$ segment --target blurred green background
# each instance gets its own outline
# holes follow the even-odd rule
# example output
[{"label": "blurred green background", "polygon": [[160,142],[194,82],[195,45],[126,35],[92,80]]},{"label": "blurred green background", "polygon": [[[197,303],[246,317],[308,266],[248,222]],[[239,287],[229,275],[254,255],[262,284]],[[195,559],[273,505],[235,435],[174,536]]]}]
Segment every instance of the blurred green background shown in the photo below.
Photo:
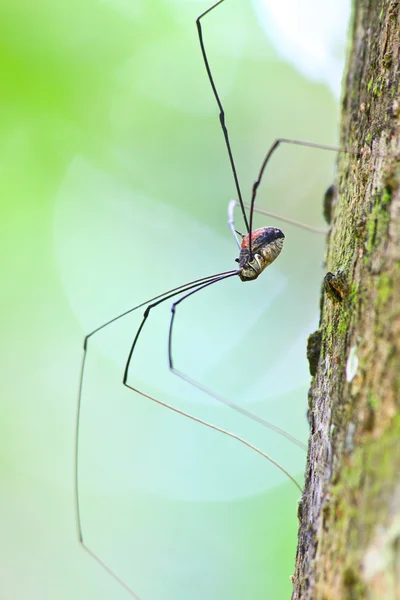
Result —
[{"label": "blurred green background", "polygon": [[[42,0],[31,3],[19,1],[0,4],[1,76],[0,150],[2,221],[2,308],[1,531],[2,597],[9,599],[128,598],[127,593],[80,548],[75,534],[73,484],[75,410],[84,335],[108,319],[168,289],[200,277],[234,268],[237,250],[227,227],[227,202],[236,196],[214,102],[199,50],[194,18],[208,6],[206,1],[83,0],[65,3]],[[120,385],[127,353],[141,316],[141,310],[91,339],[84,387],[79,464],[82,524],[86,544],[144,600],[289,598],[296,541],[298,491],[269,463],[238,443],[172,413],[127,390]],[[272,224],[283,228],[287,237],[282,255],[259,281],[245,285],[235,279],[211,287],[179,306],[173,347],[176,366],[218,393],[264,417],[307,442],[306,410],[309,378],[305,355],[305,339],[317,326],[324,239],[275,220],[257,217],[255,225]],[[262,159],[275,137],[289,137],[330,144],[336,142],[338,103],[325,83],[310,82],[278,54],[266,36],[254,4],[228,0],[203,21],[205,40],[214,75],[224,106],[243,192],[247,200]],[[166,361],[169,308],[159,308],[145,329],[129,378],[132,385],[246,438],[280,461],[301,483],[305,459],[303,451],[257,424],[249,422],[169,374]],[[258,196],[258,206],[321,226],[321,197],[332,180],[334,155],[300,148],[281,148],[271,162]],[[244,230],[238,213],[237,229]]]}]

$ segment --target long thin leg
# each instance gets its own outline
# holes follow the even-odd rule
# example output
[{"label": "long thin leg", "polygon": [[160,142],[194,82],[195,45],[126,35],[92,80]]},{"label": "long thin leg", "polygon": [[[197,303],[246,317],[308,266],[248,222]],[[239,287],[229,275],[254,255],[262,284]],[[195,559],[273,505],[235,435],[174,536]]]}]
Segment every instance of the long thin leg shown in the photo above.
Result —
[{"label": "long thin leg", "polygon": [[[254,212],[278,219],[282,221],[296,226],[300,228],[308,231],[312,233],[327,235],[330,229],[329,227],[321,228],[323,227],[315,227],[300,221],[286,217],[274,212],[265,210],[264,208],[255,206],[253,209]],[[245,207],[250,209],[251,205],[246,205],[245,203]]]},{"label": "long thin leg", "polygon": [[235,434],[196,417],[159,400],[127,384],[127,387],[141,395],[170,410],[202,425],[235,439],[256,452],[275,466],[291,480],[301,493],[302,489],[293,476],[287,471],[277,462],[270,456],[243,438]]},{"label": "long thin leg", "polygon": [[84,349],[86,346],[87,340],[95,334],[106,327],[142,307],[146,306],[150,303],[159,299],[173,292],[183,292],[187,289],[192,285],[199,284],[208,280],[214,279],[215,277],[227,274],[233,272],[231,271],[221,273],[212,275],[189,282],[177,287],[167,291],[152,298],[133,307],[104,323],[100,326],[95,329],[85,336],[84,343]]},{"label": "long thin leg", "polygon": [[189,377],[184,373],[174,368],[172,354],[172,339],[173,327],[177,306],[192,295],[212,284],[210,283],[203,284],[196,289],[186,294],[173,303],[171,307],[171,316],[168,340],[168,351],[169,369],[176,375],[188,383],[199,389],[208,395],[214,398],[218,401],[250,419],[272,430],[286,438],[293,443],[300,447],[305,451],[307,446],[285,431],[269,422],[234,403],[222,397]]},{"label": "long thin leg", "polygon": [[283,138],[277,138],[269,149],[262,164],[257,178],[253,185],[250,207],[250,255],[251,253],[251,236],[253,221],[253,213],[257,191],[262,179],[266,167],[270,159],[273,154],[281,144],[288,144],[337,152],[344,152],[357,155],[360,155],[360,152],[334,146],[326,145],[322,145],[310,142],[306,142],[298,140],[294,140]]},{"label": "long thin leg", "polygon": [[[266,166],[275,150],[283,143],[338,152],[347,152],[352,154],[359,155],[359,152],[338,147],[282,138],[276,139],[270,148],[263,162],[257,179],[253,185],[251,198],[249,219],[247,218],[246,211],[247,206],[243,200],[228,133],[225,121],[225,114],[211,71],[205,48],[201,24],[201,19],[221,4],[225,0],[220,0],[205,11],[197,18],[196,22],[201,50],[208,77],[217,103],[220,111],[219,117],[229,157],[231,168],[233,175],[238,196],[238,201],[244,221],[247,232],[250,236],[250,256],[252,255],[251,244],[251,234],[252,230],[254,205],[258,187],[259,187]],[[241,247],[233,227],[231,227],[232,232],[239,247]],[[301,226],[307,228],[307,225],[298,223]]]},{"label": "long thin leg", "polygon": [[[243,438],[229,431],[214,425],[176,408],[155,398],[136,388],[128,384],[125,384],[127,388],[152,401],[176,413],[213,430],[231,438],[246,446],[250,449],[269,461],[273,465],[281,471],[296,487],[302,494],[302,488],[291,474],[281,465],[269,455]],[[82,530],[79,514],[79,500],[78,487],[76,487],[76,498],[77,514],[79,518],[78,525],[78,531],[79,541],[84,550],[117,582],[121,585],[130,596],[136,600],[140,600],[139,596],[113,571],[102,561],[100,557],[89,548],[85,543],[83,539]]]},{"label": "long thin leg", "polygon": [[226,145],[229,157],[230,164],[237,192],[246,231],[249,232],[251,228],[249,224],[244,205],[238,177],[232,151],[227,127],[225,121],[225,113],[214,82],[204,44],[201,23],[202,18],[213,10],[225,0],[219,0],[200,15],[196,21],[200,45],[203,58],[210,84],[220,111],[219,118]]},{"label": "long thin leg", "polygon": [[[75,511],[76,524],[78,541],[85,551],[99,564],[136,600],[141,600],[100,558],[85,543],[83,535],[80,506],[79,481],[78,473],[79,469],[79,456],[80,422],[84,376],[88,344],[89,339],[98,332],[138,309],[151,303],[157,305],[176,295],[197,287],[206,281],[214,282],[224,278],[236,275],[238,270],[230,271],[206,277],[184,284],[157,296],[130,309],[106,322],[91,332],[85,337],[83,347],[84,350],[82,359],[78,395],[75,429],[74,483]],[[237,439],[269,460],[279,468],[286,474],[286,471],[271,458],[260,450],[244,440],[226,431],[226,435]],[[152,400],[176,412],[181,412],[184,416],[185,413],[163,403],[128,385],[124,380],[125,385],[139,394]],[[131,349],[129,361],[132,355],[133,349],[144,323],[143,320]],[[301,488],[288,472],[287,475],[301,491]],[[220,430],[208,423],[204,422],[205,425],[225,433],[222,429]],[[202,421],[188,414],[187,417],[193,420]],[[125,379],[127,372],[127,367],[124,374]]]},{"label": "long thin leg", "polygon": [[[179,371],[174,369],[172,359],[172,331],[176,306],[189,297],[203,289],[220,281],[236,275],[240,272],[236,270],[228,274],[224,273],[204,283],[192,285],[185,290],[189,292],[172,304],[171,310],[172,314],[170,324],[168,340],[168,355],[169,367],[172,372],[195,387],[203,391],[212,397],[247,417],[280,434],[285,437],[306,451],[304,444],[283,430],[276,426],[246,410],[232,402],[221,397]],[[132,358],[136,345],[152,309],[174,296],[182,292],[182,290],[175,291],[148,305],[146,309],[141,323],[137,331],[130,350],[126,364],[123,379],[123,384],[128,387],[127,383],[129,370]]]},{"label": "long thin leg", "polygon": [[234,210],[237,205],[238,207],[239,203],[235,200],[231,200],[228,205],[228,226],[234,238],[239,249],[240,251],[241,245],[240,241],[239,239],[237,230],[235,228]]},{"label": "long thin leg", "polygon": [[206,283],[201,284],[197,283],[188,287],[184,290],[173,291],[172,293],[168,294],[161,299],[149,304],[146,309],[141,323],[137,331],[130,350],[124,371],[123,384],[127,385],[128,374],[133,353],[144,326],[151,311],[155,307],[178,294],[191,289],[194,288],[192,293],[194,293],[206,286],[211,285],[227,278],[238,275],[240,271],[238,270],[234,270],[227,273],[219,274]]},{"label": "long thin leg", "polygon": [[[325,235],[329,232],[329,228],[320,228],[312,226],[297,220],[282,216],[282,215],[254,205],[253,211],[282,221],[296,226],[300,228],[304,229],[313,233]],[[228,226],[234,237],[239,248],[240,248],[240,242],[235,228],[234,213],[234,208],[240,204],[235,200],[230,200],[228,207]],[[246,208],[250,209],[250,205],[245,204]]]},{"label": "long thin leg", "polygon": [[127,592],[130,596],[136,600],[141,600],[139,596],[109,567],[102,561],[100,557],[96,554],[86,545],[82,539],[79,539],[80,543],[82,547],[101,567]]},{"label": "long thin leg", "polygon": [[176,413],[236,440],[256,452],[275,466],[293,482],[301,493],[301,487],[290,473],[281,465],[270,456],[243,438],[229,431],[216,426],[159,400],[128,384],[127,379],[129,367],[136,344],[151,309],[180,293],[193,289],[192,294],[209,285],[238,274],[238,269],[218,275],[200,279],[155,297],[148,302],[140,304],[116,317],[94,330],[85,337],[77,405],[75,444],[75,502],[76,520],[78,540],[87,553],[93,557],[135,600],[141,599],[102,561],[100,557],[87,546],[84,541],[80,509],[79,480],[78,473],[80,418],[81,410],[84,375],[88,341],[91,336],[130,313],[147,304],[143,319],[134,339],[125,368],[123,383],[128,388],[142,396]]},{"label": "long thin leg", "polygon": [[[216,277],[229,276],[236,274],[237,270],[234,270],[206,277],[184,284],[157,296],[130,309],[111,319],[95,329],[84,337],[83,352],[80,375],[77,404],[75,427],[75,445],[74,484],[75,506],[77,533],[80,543],[84,546],[82,531],[80,514],[79,497],[78,465],[79,453],[80,418],[84,376],[88,344],[90,338],[99,332],[122,318],[144,306],[148,306],[150,303],[155,302],[159,303],[170,298],[174,295],[184,292],[194,287],[198,287],[202,283],[206,281],[214,281]],[[137,341],[138,334],[135,339]],[[143,327],[143,322],[141,328]]]}]

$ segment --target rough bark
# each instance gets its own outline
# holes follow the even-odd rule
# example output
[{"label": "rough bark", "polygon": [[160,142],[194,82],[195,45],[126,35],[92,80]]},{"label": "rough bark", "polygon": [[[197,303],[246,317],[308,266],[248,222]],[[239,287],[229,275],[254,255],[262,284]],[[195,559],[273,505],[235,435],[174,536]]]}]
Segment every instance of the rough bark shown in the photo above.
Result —
[{"label": "rough bark", "polygon": [[[400,170],[399,166],[400,152],[400,4],[393,0],[356,0],[353,17],[353,40],[348,63],[343,102],[341,141],[343,147],[359,150],[360,154],[342,154],[339,159],[337,179],[337,197],[333,207],[333,217],[326,258],[328,275],[322,292],[320,328],[311,350],[317,365],[309,395],[309,420],[311,432],[304,493],[299,508],[300,528],[292,599],[400,599]],[[320,341],[319,360],[315,347]]]}]

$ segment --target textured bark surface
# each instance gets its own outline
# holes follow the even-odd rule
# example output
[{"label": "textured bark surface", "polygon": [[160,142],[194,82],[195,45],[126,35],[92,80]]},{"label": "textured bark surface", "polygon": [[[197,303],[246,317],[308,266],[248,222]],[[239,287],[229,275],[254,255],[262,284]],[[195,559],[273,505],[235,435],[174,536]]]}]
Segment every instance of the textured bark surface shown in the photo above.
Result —
[{"label": "textured bark surface", "polygon": [[353,41],[348,63],[343,102],[341,146],[362,151],[360,156],[345,154],[340,156],[337,179],[338,195],[333,211],[332,230],[328,240],[327,269],[331,274],[327,277],[323,294],[319,334],[313,339],[321,342],[319,358],[309,395],[309,418],[311,433],[304,494],[299,507],[300,526],[294,585],[293,599],[400,599],[400,169],[399,165],[400,153],[400,6],[398,1],[356,0],[353,18]]}]

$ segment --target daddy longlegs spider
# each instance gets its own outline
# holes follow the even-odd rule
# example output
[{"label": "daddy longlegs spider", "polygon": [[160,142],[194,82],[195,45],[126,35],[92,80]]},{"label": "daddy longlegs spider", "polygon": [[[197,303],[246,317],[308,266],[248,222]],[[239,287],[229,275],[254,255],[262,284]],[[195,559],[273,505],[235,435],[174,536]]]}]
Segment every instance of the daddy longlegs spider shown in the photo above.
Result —
[{"label": "daddy longlegs spider", "polygon": [[[301,487],[294,477],[279,463],[243,435],[207,420],[188,409],[180,407],[157,397],[132,381],[130,374],[132,369],[135,373],[136,358],[143,334],[157,309],[167,303],[171,306],[167,344],[167,359],[169,371],[199,393],[210,398],[210,403],[218,403],[237,413],[239,417],[256,426],[271,430],[304,450],[303,443],[268,421],[261,415],[248,410],[241,405],[210,389],[177,367],[174,358],[174,334],[180,306],[186,301],[190,301],[196,293],[203,294],[207,288],[225,280],[238,277],[244,282],[257,278],[265,268],[277,258],[283,246],[284,233],[276,227],[253,228],[253,217],[255,212],[274,217],[272,213],[259,208],[255,204],[258,189],[269,161],[280,145],[293,145],[339,152],[341,148],[282,138],[275,140],[266,154],[253,187],[249,205],[244,202],[233,156],[223,107],[212,74],[203,38],[202,23],[203,18],[225,1],[219,0],[199,16],[196,22],[201,50],[209,81],[219,109],[219,117],[237,193],[237,200],[229,202],[228,221],[229,227],[239,248],[238,267],[231,270],[209,275],[174,288],[137,305],[107,321],[85,336],[79,391],[76,426],[75,469],[75,494],[78,538],[81,545],[113,578],[119,582],[132,597],[147,600],[147,592],[137,592],[104,559],[101,550],[93,550],[86,533],[84,515],[89,510],[95,510],[96,497],[81,497],[80,484],[85,472],[85,464],[81,464],[80,450],[81,442],[80,433],[82,412],[85,399],[88,351],[96,338],[124,322],[126,317],[144,308],[144,315],[133,337],[125,362],[124,371],[121,375],[123,386],[141,397],[167,409],[159,418],[167,421],[175,416],[192,422],[194,427],[208,429],[214,444],[218,445],[217,436],[229,439],[230,449],[234,445],[243,447],[249,456],[256,454],[281,471],[300,492]],[[236,205],[240,211],[244,222],[245,233],[236,231],[234,215]],[[280,217],[284,221],[295,224],[314,233],[324,233],[303,223]],[[148,538],[142,530],[138,536],[142,543]],[[103,513],[100,518],[105,521],[111,516]],[[148,577],[158,578],[149,568]],[[152,462],[148,459],[149,471]],[[171,570],[177,567],[171,564]]]}]

